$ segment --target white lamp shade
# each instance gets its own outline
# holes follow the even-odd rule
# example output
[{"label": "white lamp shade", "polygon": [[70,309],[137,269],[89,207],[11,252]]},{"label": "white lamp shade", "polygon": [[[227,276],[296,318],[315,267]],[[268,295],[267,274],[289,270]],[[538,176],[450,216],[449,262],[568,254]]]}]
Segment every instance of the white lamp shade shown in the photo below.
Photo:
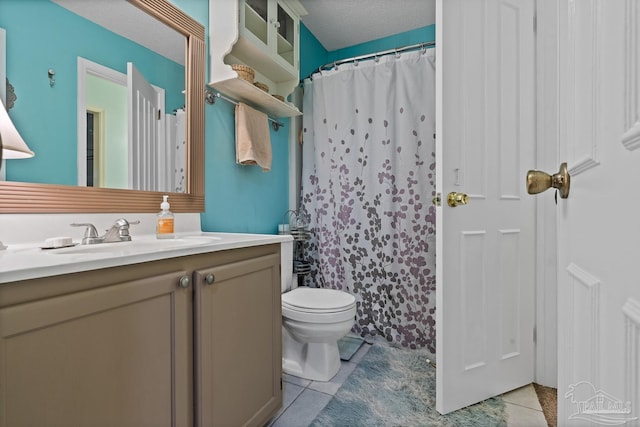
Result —
[{"label": "white lamp shade", "polygon": [[2,159],[20,159],[33,157],[35,154],[28,146],[22,138],[13,124],[2,102],[0,102],[2,104],[2,108],[0,108],[0,136],[2,143]]}]

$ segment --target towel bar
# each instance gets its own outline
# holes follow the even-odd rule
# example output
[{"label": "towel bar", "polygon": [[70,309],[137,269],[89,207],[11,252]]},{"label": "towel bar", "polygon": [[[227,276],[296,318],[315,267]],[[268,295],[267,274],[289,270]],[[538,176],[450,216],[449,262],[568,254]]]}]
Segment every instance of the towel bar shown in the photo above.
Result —
[{"label": "towel bar", "polygon": [[[218,98],[222,99],[235,105],[238,105],[238,102],[221,94],[217,92],[215,93],[209,90],[206,90],[206,94],[205,98],[207,103],[211,104],[215,104],[215,99]],[[284,124],[268,116],[268,120],[271,122],[272,128],[276,131],[278,131],[280,127],[284,126]]]}]

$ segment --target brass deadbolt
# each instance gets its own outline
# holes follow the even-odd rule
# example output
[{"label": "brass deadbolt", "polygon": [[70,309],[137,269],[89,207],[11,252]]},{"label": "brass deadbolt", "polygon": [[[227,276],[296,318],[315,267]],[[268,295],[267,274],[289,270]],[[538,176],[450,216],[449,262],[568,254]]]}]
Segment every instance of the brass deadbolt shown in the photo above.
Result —
[{"label": "brass deadbolt", "polygon": [[538,194],[550,188],[555,188],[559,191],[560,197],[564,199],[568,198],[570,189],[570,174],[568,173],[567,162],[561,164],[559,172],[553,175],[550,175],[544,172],[535,170],[530,170],[527,174],[526,180],[527,190],[528,194]]}]

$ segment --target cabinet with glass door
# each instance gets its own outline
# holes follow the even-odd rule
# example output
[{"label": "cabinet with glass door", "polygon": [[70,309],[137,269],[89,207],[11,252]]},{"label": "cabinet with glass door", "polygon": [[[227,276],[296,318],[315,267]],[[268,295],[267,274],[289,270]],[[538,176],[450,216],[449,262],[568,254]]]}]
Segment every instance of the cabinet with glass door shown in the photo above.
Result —
[{"label": "cabinet with glass door", "polygon": [[[300,17],[307,12],[298,0],[235,0],[223,5],[214,0],[210,0],[211,56],[211,73],[210,86],[239,100],[247,102],[270,114],[280,117],[295,116],[301,113],[293,106],[284,100],[299,83],[299,33]],[[267,92],[238,77],[237,73],[230,68],[230,64],[242,64],[251,67],[255,72],[255,81],[268,86]]]}]

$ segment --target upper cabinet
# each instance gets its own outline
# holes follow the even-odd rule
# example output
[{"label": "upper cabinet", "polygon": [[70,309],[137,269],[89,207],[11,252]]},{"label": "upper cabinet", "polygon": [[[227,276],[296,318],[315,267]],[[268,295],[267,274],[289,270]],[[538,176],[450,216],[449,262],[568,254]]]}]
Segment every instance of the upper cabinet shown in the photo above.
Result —
[{"label": "upper cabinet", "polygon": [[[300,115],[300,111],[285,99],[292,92],[299,82],[299,30],[300,16],[306,15],[306,11],[298,0],[235,0],[227,1],[209,0],[210,56],[210,86],[225,94],[276,117],[288,117]],[[234,64],[247,65],[255,71],[254,82],[262,85],[254,85],[250,78],[243,78],[230,66]]]}]

